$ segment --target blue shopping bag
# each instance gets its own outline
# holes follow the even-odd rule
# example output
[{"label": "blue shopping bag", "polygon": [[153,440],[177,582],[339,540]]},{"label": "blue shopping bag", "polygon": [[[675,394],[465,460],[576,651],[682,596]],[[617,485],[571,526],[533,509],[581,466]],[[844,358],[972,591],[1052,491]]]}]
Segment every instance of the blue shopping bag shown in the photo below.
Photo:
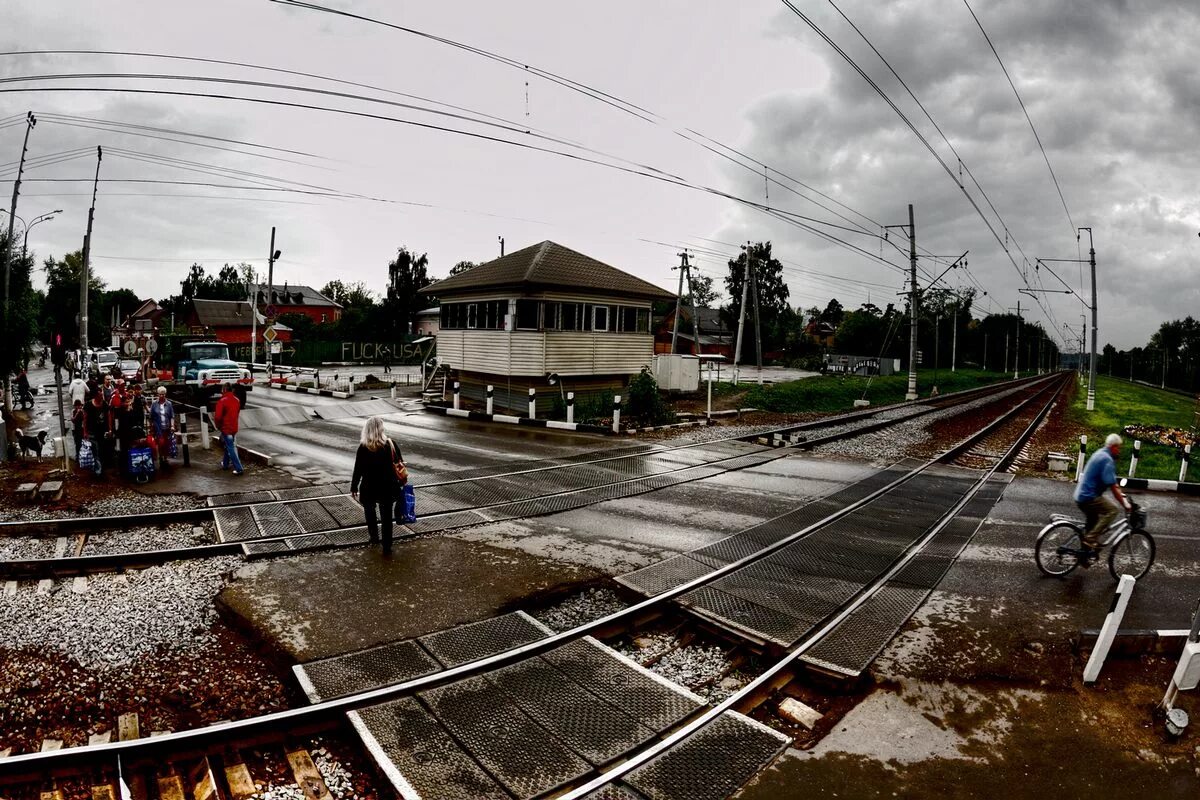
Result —
[{"label": "blue shopping bag", "polygon": [[404,486],[402,496],[396,503],[396,517],[398,522],[406,524],[417,522],[415,494],[413,486],[410,482]]}]

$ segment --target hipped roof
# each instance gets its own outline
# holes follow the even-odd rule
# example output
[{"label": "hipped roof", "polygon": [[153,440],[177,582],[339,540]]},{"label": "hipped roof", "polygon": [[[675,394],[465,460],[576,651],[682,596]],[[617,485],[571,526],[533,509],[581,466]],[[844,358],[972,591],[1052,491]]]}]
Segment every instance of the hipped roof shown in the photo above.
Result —
[{"label": "hipped roof", "polygon": [[551,241],[547,240],[469,269],[423,288],[419,292],[442,297],[482,289],[513,288],[527,291],[548,288],[591,291],[597,294],[615,295],[652,299],[672,299],[674,294],[623,271]]}]

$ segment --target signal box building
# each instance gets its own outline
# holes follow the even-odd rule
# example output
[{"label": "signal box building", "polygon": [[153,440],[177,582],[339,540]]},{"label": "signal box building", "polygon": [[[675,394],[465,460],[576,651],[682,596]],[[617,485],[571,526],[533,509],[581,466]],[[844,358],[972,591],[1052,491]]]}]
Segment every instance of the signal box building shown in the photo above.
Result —
[{"label": "signal box building", "polygon": [[[549,412],[564,390],[574,392],[578,401],[605,392],[622,393],[630,378],[652,363],[655,348],[650,309],[653,301],[675,299],[672,293],[609,265],[551,241],[544,241],[427,286],[419,292],[440,299],[440,317],[437,344],[438,360],[449,368],[449,380],[459,380],[464,398],[483,402],[487,385],[494,385],[495,408],[527,412],[529,388],[537,390],[539,414]],[[547,376],[556,374],[562,385],[551,385]]]}]

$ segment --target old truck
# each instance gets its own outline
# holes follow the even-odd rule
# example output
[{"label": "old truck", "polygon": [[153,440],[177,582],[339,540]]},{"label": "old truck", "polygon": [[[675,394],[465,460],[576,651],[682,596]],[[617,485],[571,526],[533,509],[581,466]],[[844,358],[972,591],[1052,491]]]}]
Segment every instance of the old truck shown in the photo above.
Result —
[{"label": "old truck", "polygon": [[253,389],[253,379],[249,371],[230,359],[229,348],[224,342],[210,341],[183,342],[178,345],[177,352],[171,362],[174,367],[173,373],[159,371],[157,378],[152,378],[147,382],[152,386],[167,386],[169,394],[196,405],[211,405],[220,393],[222,384],[231,383],[241,405],[245,406],[248,392]]}]

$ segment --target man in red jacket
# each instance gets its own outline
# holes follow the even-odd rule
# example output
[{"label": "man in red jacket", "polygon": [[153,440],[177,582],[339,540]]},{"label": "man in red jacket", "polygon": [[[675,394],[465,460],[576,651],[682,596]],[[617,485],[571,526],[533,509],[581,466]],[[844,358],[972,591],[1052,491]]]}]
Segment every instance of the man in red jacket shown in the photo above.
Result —
[{"label": "man in red jacket", "polygon": [[213,416],[214,422],[220,432],[224,450],[221,469],[226,470],[232,466],[234,475],[243,475],[243,468],[239,458],[235,441],[235,437],[238,430],[238,418],[240,411],[240,403],[232,390],[232,385],[225,382],[222,386],[222,394],[215,408]]}]

